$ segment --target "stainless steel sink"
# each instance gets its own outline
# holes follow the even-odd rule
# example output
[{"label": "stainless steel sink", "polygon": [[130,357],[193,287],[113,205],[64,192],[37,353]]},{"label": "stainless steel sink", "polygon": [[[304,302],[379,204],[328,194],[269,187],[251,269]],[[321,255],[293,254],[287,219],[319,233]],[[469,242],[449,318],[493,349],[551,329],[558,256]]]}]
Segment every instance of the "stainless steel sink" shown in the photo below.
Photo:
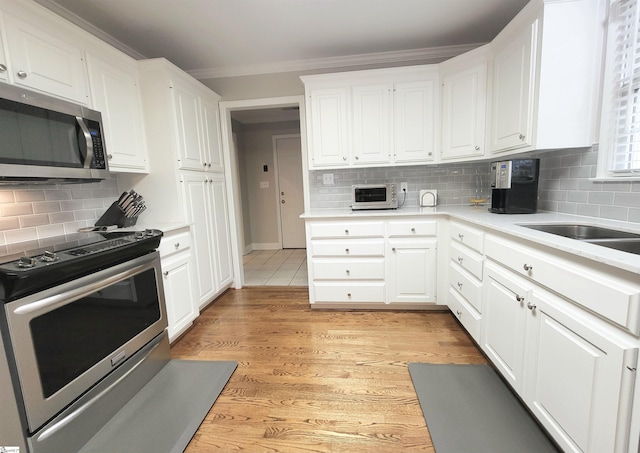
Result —
[{"label": "stainless steel sink", "polygon": [[587,241],[605,239],[640,239],[640,234],[633,233],[595,226],[590,225],[572,224],[519,224],[522,226],[533,229],[578,240],[585,240]]},{"label": "stainless steel sink", "polygon": [[590,225],[572,224],[520,224],[520,226],[545,232],[577,240],[634,254],[640,255],[640,234],[628,232]]}]

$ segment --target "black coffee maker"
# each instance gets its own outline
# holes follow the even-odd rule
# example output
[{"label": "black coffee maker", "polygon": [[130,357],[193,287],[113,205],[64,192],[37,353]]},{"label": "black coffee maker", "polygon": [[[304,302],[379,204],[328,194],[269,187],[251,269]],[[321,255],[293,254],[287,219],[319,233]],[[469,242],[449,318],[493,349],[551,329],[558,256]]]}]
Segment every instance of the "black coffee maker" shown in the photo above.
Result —
[{"label": "black coffee maker", "polygon": [[517,159],[513,160],[491,162],[491,170],[490,179],[492,191],[492,198],[490,212],[505,214],[518,214],[533,213],[537,212],[539,169],[539,159]]}]

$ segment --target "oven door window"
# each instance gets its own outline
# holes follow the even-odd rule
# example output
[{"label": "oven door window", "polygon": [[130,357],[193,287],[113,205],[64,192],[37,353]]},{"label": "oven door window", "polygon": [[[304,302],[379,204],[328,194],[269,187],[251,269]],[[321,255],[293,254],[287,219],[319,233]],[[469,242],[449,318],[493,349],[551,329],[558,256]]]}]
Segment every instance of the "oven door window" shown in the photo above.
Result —
[{"label": "oven door window", "polygon": [[49,397],[104,358],[115,352],[121,346],[161,318],[154,268],[118,282],[30,320],[30,328],[44,397]]},{"label": "oven door window", "polygon": [[358,203],[381,202],[387,202],[387,192],[386,187],[381,187],[378,188],[355,189],[355,201]]}]

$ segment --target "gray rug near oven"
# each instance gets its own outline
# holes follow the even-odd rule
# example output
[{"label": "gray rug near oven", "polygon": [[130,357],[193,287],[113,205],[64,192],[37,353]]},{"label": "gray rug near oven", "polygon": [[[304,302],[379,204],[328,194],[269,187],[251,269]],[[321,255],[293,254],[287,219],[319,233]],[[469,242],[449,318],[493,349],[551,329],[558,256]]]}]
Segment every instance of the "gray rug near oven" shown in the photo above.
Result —
[{"label": "gray rug near oven", "polygon": [[492,368],[487,365],[473,365],[410,363],[409,370],[432,440],[436,453],[558,453],[559,451],[516,397]]},{"label": "gray rug near oven", "polygon": [[146,453],[183,452],[236,368],[238,362],[217,361],[174,360],[169,362],[162,370],[81,449],[80,453],[126,452]]}]

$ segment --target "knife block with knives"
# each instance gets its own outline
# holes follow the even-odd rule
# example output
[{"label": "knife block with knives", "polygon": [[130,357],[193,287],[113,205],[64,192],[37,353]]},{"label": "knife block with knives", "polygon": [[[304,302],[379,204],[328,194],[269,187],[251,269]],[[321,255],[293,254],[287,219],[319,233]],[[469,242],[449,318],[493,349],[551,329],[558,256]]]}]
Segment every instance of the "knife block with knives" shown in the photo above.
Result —
[{"label": "knife block with knives", "polygon": [[117,201],[113,202],[107,210],[98,220],[95,225],[98,226],[105,226],[116,225],[120,228],[132,226],[136,224],[138,217],[146,208],[144,200],[142,196],[132,190],[128,192],[123,192]]}]

